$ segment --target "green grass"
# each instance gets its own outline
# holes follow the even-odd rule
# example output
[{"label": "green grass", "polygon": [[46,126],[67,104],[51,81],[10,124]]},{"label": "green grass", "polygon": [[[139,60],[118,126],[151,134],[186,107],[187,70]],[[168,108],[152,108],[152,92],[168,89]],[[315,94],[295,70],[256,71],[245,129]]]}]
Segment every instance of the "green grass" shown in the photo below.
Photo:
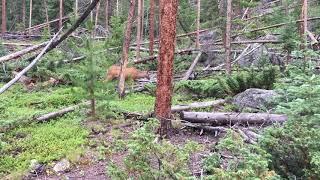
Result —
[{"label": "green grass", "polygon": [[69,87],[62,87],[33,92],[25,92],[20,85],[16,85],[16,86],[6,92],[0,96],[0,127],[7,124],[14,123],[32,118],[34,116],[51,112],[60,108],[72,105],[80,102],[81,101],[78,97],[74,95],[74,91]]},{"label": "green grass", "polygon": [[85,144],[88,131],[79,125],[80,118],[74,112],[63,117],[51,122],[43,124],[32,124],[25,127],[21,127],[6,133],[3,136],[0,148],[0,176],[9,173],[17,172],[26,170],[30,164],[30,160],[35,159],[42,163],[47,163],[53,160],[58,160],[70,154],[81,151],[82,147],[81,145]]}]

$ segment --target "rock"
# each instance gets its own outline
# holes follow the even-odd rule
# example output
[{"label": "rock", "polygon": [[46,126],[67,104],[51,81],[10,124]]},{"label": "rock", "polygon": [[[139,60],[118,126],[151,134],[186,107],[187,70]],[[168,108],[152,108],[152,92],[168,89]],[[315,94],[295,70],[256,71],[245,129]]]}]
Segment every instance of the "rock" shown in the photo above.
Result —
[{"label": "rock", "polygon": [[233,98],[232,103],[242,108],[248,107],[251,108],[258,109],[262,109],[266,107],[271,101],[274,97],[278,95],[275,91],[271,90],[266,90],[262,89],[250,88],[252,89],[247,89],[247,90],[241,93],[240,93]]},{"label": "rock", "polygon": [[54,165],[53,170],[57,173],[65,172],[69,170],[70,170],[70,162],[66,159],[62,159],[62,160],[55,164],[55,167]]},{"label": "rock", "polygon": [[44,164],[40,164],[36,159],[32,159],[30,162],[29,168],[30,170],[30,172],[29,172],[31,176],[34,175],[38,175],[43,173],[45,169],[45,165]]}]

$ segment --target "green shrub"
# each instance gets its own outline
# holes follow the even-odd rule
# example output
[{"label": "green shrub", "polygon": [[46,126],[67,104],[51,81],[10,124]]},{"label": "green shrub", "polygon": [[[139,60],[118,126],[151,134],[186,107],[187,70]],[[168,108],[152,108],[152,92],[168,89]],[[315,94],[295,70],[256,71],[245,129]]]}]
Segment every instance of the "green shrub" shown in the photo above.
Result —
[{"label": "green shrub", "polygon": [[129,179],[133,177],[137,179],[180,179],[191,175],[188,169],[188,163],[190,154],[200,148],[197,144],[193,142],[188,142],[182,147],[177,147],[166,141],[157,142],[157,136],[153,133],[158,125],[157,121],[150,121],[141,128],[137,130],[133,133],[131,138],[127,144],[128,154],[125,159],[123,168],[118,166],[113,163],[107,166],[107,170],[108,174],[114,179]]},{"label": "green shrub", "polygon": [[268,168],[269,154],[258,146],[245,143],[239,134],[233,131],[228,131],[227,135],[222,139],[216,147],[216,152],[207,157],[204,161],[204,168],[207,174],[205,179],[275,179],[279,176],[273,171]]},{"label": "green shrub", "polygon": [[280,127],[270,128],[265,134],[261,142],[261,146],[272,155],[270,166],[273,169],[282,177],[294,179],[317,179],[320,175],[320,162],[319,158],[320,150],[320,145],[319,141],[320,135],[320,123],[319,119],[320,109],[320,80],[319,76],[310,76],[298,71],[294,71],[297,73],[290,73],[290,77],[284,78],[284,80],[279,86],[278,84],[279,91],[283,96],[277,108],[277,112],[286,114],[290,117],[284,127]]}]

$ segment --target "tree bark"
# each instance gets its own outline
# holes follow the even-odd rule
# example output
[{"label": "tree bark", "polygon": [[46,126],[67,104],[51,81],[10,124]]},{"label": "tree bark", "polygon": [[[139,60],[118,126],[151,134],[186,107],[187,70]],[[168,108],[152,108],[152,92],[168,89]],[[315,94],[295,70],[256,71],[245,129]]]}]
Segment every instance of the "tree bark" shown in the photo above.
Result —
[{"label": "tree bark", "polygon": [[109,31],[109,0],[106,0],[105,9],[105,25],[106,23],[105,28],[108,33]]},{"label": "tree bark", "polygon": [[175,48],[176,28],[177,11],[178,5],[178,0],[161,0],[160,3],[160,52],[158,64],[157,77],[157,84],[156,95],[155,110],[156,116],[160,121],[160,127],[159,132],[161,137],[166,136],[172,125],[170,120],[171,116],[171,108],[172,92],[173,70],[173,65]]},{"label": "tree bark", "polygon": [[[32,0],[30,0],[29,9],[29,29],[31,28],[32,24]],[[29,30],[29,35],[30,33],[31,35],[31,30]]]},{"label": "tree bark", "polygon": [[154,23],[155,19],[155,4],[154,0],[150,0],[150,6],[149,25],[149,51],[150,49],[149,54],[151,56],[153,56],[154,50],[154,30],[155,26],[154,28],[155,21]]},{"label": "tree bark", "polygon": [[284,123],[289,118],[285,115],[278,114],[256,113],[243,113],[223,112],[225,113],[217,112],[213,113],[201,112],[183,112],[180,114],[182,119],[188,121],[192,123],[209,123],[215,125],[229,125],[240,124],[244,125],[251,124],[262,124],[269,125],[273,123]]},{"label": "tree bark", "polygon": [[75,0],[75,17],[77,20],[78,16],[78,0]]},{"label": "tree bark", "polygon": [[63,2],[64,4],[63,0],[60,0],[59,7],[59,29],[61,29],[63,24],[62,20],[63,18]]},{"label": "tree bark", "polygon": [[95,23],[93,33],[93,39],[96,35],[96,33],[98,22],[99,18],[98,20],[99,16],[100,4],[100,2],[99,2],[96,9]]},{"label": "tree bark", "polygon": [[131,34],[131,30],[132,24],[135,8],[135,0],[130,0],[130,6],[128,16],[127,24],[125,33],[123,46],[122,59],[120,71],[119,84],[119,97],[122,98],[124,97],[125,93],[125,74],[124,69],[126,69],[128,62],[128,53],[130,44]]},{"label": "tree bark", "polygon": [[138,10],[137,25],[137,29],[136,44],[137,44],[136,49],[136,58],[139,59],[140,59],[140,49],[141,43],[140,45],[141,39],[141,22],[142,18],[141,17],[142,13],[141,15],[142,7],[142,0],[138,0]]},{"label": "tree bark", "polygon": [[1,32],[3,36],[5,34],[7,30],[6,25],[7,25],[6,22],[7,17],[6,16],[6,0],[2,0],[2,17]]},{"label": "tree bark", "polygon": [[116,16],[119,16],[119,0],[116,0]]},{"label": "tree bark", "polygon": [[226,37],[225,42],[225,55],[226,59],[225,61],[226,69],[226,73],[230,75],[231,73],[231,29],[232,11],[232,0],[227,0],[227,18],[225,36]]},{"label": "tree bark", "polygon": [[25,30],[26,24],[26,0],[22,0],[22,19],[23,27]]},{"label": "tree bark", "polygon": [[47,28],[50,35],[50,26],[48,12],[47,0],[44,0],[44,4],[45,8],[44,6],[45,10],[45,14],[46,18]]},{"label": "tree bark", "polygon": [[199,49],[200,47],[200,18],[201,4],[201,0],[197,0],[197,33],[196,44],[196,48]]},{"label": "tree bark", "polygon": [[[93,24],[93,11],[91,11],[90,15],[90,19]],[[92,0],[90,0],[90,3],[92,3]]]},{"label": "tree bark", "polygon": [[201,108],[212,107],[222,104],[226,102],[224,99],[219,99],[217,100],[205,102],[197,102],[186,105],[178,105],[172,106],[171,111],[174,112],[179,112],[188,110],[192,109]]},{"label": "tree bark", "polygon": [[60,110],[46,114],[40,116],[35,119],[38,122],[46,122],[50,120],[61,116],[70,112],[74,111],[78,108],[83,105],[86,106],[87,106],[91,103],[89,101],[76,105],[64,108]]}]

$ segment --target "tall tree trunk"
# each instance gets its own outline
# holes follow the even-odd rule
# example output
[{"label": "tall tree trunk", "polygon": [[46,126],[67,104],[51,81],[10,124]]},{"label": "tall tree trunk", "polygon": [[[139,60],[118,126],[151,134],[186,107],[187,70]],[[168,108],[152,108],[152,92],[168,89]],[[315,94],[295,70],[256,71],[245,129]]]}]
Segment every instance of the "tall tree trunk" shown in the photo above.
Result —
[{"label": "tall tree trunk", "polygon": [[127,24],[124,38],[125,37],[123,45],[122,59],[120,71],[119,86],[119,97],[122,98],[124,97],[125,93],[125,77],[124,70],[127,66],[128,62],[128,53],[130,44],[131,34],[131,30],[133,18],[135,10],[135,0],[130,0],[130,6],[128,16]]},{"label": "tall tree trunk", "polygon": [[105,7],[105,28],[108,33],[109,30],[109,0],[106,0]]},{"label": "tall tree trunk", "polygon": [[6,21],[6,17],[7,19],[6,14],[6,0],[2,0],[2,18],[1,31],[3,36],[6,32],[6,24],[7,26]]},{"label": "tall tree trunk", "polygon": [[139,59],[140,59],[140,48],[141,44],[140,46],[141,38],[141,12],[142,4],[142,0],[138,0],[138,10],[137,25],[137,31],[136,42],[137,40],[136,45],[137,43],[136,52],[136,58]]},{"label": "tall tree trunk", "polygon": [[63,0],[60,0],[59,7],[59,29],[63,28],[62,27],[62,23],[63,24],[62,22],[63,18]]},{"label": "tall tree trunk", "polygon": [[78,0],[75,0],[75,16],[77,20],[78,17]]},{"label": "tall tree trunk", "polygon": [[154,23],[155,19],[155,4],[154,0],[150,0],[150,8],[149,12],[150,10],[149,21],[149,55],[152,56],[153,56],[154,48],[154,32],[155,26],[154,28],[155,22]]},{"label": "tall tree trunk", "polygon": [[[91,11],[90,15],[90,19],[93,24],[93,11]],[[90,0],[90,3],[92,3],[92,0]]]},{"label": "tall tree trunk", "polygon": [[308,26],[307,28],[308,23],[307,18],[308,20],[308,2],[307,0],[303,0],[303,34],[302,34],[304,38],[303,37],[305,43],[306,41],[306,35],[305,35],[308,29],[307,30]]},{"label": "tall tree trunk", "polygon": [[44,4],[45,8],[44,6],[45,10],[45,13],[47,25],[47,29],[49,34],[50,34],[50,26],[48,12],[47,0],[44,0]]},{"label": "tall tree trunk", "polygon": [[141,35],[140,36],[143,41],[144,29],[144,0],[142,0],[141,11]]},{"label": "tall tree trunk", "polygon": [[30,29],[32,25],[32,4],[33,6],[32,0],[30,0],[29,5],[29,30],[30,28],[29,32],[31,35],[31,29]]},{"label": "tall tree trunk", "polygon": [[26,0],[22,0],[22,19],[23,27],[25,30],[26,22]]},{"label": "tall tree trunk", "polygon": [[119,0],[117,0],[116,3],[116,16],[119,16]]},{"label": "tall tree trunk", "polygon": [[96,9],[95,24],[93,32],[93,37],[97,36],[96,35],[96,33],[99,17],[100,3],[100,1],[99,1]]},{"label": "tall tree trunk", "polygon": [[199,49],[200,47],[200,16],[201,4],[201,0],[197,0],[197,33],[196,44],[196,48]]},{"label": "tall tree trunk", "polygon": [[161,137],[166,136],[172,125],[170,120],[171,118],[171,108],[172,92],[173,70],[173,65],[175,48],[176,28],[178,1],[176,0],[161,0],[160,3],[160,51],[158,64],[157,77],[157,86],[156,93],[155,112],[156,116],[160,121],[160,127],[159,132]]},{"label": "tall tree trunk", "polygon": [[231,74],[231,28],[232,10],[232,0],[227,0],[227,19],[226,23],[225,38],[225,58],[226,72],[227,74]]}]

